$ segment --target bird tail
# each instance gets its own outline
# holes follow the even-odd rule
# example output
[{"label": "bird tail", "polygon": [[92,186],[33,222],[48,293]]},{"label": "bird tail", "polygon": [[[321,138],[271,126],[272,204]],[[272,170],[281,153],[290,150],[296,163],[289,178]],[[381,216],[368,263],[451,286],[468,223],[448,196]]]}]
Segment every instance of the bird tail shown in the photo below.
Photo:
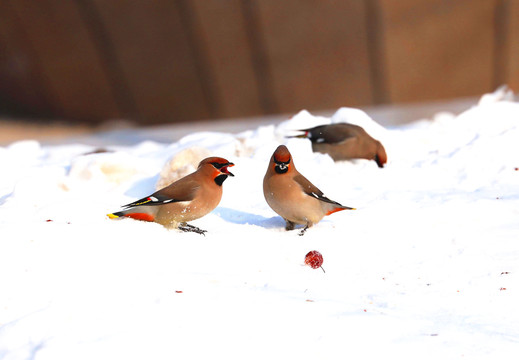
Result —
[{"label": "bird tail", "polygon": [[126,212],[124,211],[119,211],[121,212],[116,212],[108,214],[107,215],[110,219],[114,219],[126,216]]},{"label": "bird tail", "polygon": [[126,210],[118,212],[107,214],[108,218],[113,219],[124,217],[129,217],[138,220],[153,222],[155,217],[151,214],[143,212],[135,211],[135,209],[129,209],[131,210]]},{"label": "bird tail", "polygon": [[338,212],[344,210],[356,210],[356,208],[349,207],[347,206],[343,206],[341,205],[340,207],[336,207],[330,210],[326,213],[327,216],[332,214],[336,212]]}]

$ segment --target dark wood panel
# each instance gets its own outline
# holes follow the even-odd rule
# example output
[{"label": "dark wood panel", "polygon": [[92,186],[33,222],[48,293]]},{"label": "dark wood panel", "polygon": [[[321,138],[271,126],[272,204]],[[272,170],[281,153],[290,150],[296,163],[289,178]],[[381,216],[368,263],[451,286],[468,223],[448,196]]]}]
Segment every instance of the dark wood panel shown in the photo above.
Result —
[{"label": "dark wood panel", "polygon": [[380,0],[384,18],[387,73],[391,102],[421,101],[481,94],[493,90],[493,26],[495,1],[485,0],[402,0],[398,1]]},{"label": "dark wood panel", "polygon": [[247,34],[245,19],[242,13],[241,0],[233,0],[221,1],[196,0],[191,2],[196,18],[195,26],[198,30],[200,45],[204,50],[213,76],[215,91],[217,95],[219,117],[241,117],[262,114],[265,110],[261,107],[257,80],[255,76],[251,48]]},{"label": "dark wood panel", "polygon": [[272,87],[281,112],[293,112],[302,109],[314,110],[336,108],[342,106],[355,106],[373,103],[367,46],[366,19],[365,7],[362,1],[334,1],[262,0],[256,2],[260,24],[258,31],[265,44],[269,68],[271,72]]},{"label": "dark wood panel", "polygon": [[54,102],[55,116],[71,119],[84,119],[88,120],[115,117],[120,115],[110,84],[96,49],[83,23],[77,8],[73,2],[54,0],[33,1],[29,0],[11,0],[9,2],[27,35],[28,40],[45,82],[48,87],[44,90]]},{"label": "dark wood panel", "polygon": [[203,84],[209,80],[202,77],[200,69],[204,59],[200,59],[189,31],[188,19],[190,15],[185,13],[186,5],[183,0],[165,1],[130,2],[119,0],[109,1],[95,0],[94,2],[114,46],[114,50],[121,64],[122,71],[134,96],[137,108],[143,123],[153,123],[208,118],[212,116],[212,95]]},{"label": "dark wood panel", "polygon": [[26,35],[10,5],[7,1],[0,1],[0,114],[7,114],[17,113],[21,115],[29,116],[52,117],[54,113],[52,102],[45,91],[47,87],[42,78],[38,60],[35,57],[28,43]]},{"label": "dark wood panel", "polygon": [[483,94],[506,82],[519,92],[519,0],[350,0],[346,1],[246,0],[179,0],[138,2],[93,0],[60,1],[56,0],[0,0],[0,111],[18,111],[29,114],[95,121],[115,117],[128,117],[146,124],[224,117],[239,117],[280,112],[295,112],[304,108],[310,110],[335,109],[341,106],[363,106],[375,103],[421,101]]},{"label": "dark wood panel", "polygon": [[519,0],[509,0],[508,16],[507,21],[509,22],[508,29],[507,47],[506,51],[507,59],[507,81],[510,86],[515,92],[519,92]]},{"label": "dark wood panel", "polygon": [[387,82],[387,68],[386,70],[384,35],[382,20],[382,11],[378,0],[365,0],[366,21],[367,31],[367,42],[368,56],[370,67],[369,67],[372,91],[373,95],[373,105],[389,103],[389,96]]}]

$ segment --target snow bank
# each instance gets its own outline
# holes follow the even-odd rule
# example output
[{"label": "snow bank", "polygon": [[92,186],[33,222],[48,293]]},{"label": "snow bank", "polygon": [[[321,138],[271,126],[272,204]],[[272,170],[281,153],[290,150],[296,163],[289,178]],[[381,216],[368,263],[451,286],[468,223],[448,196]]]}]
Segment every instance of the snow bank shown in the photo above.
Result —
[{"label": "snow bank", "polygon": [[[106,147],[105,152],[77,144],[43,147],[31,140],[0,148],[0,225],[0,359],[191,359],[210,358],[255,359],[274,358],[325,359],[398,357],[406,359],[515,358],[519,347],[518,281],[519,267],[519,104],[504,96],[487,94],[478,105],[460,115],[440,114],[433,119],[395,128],[383,128],[358,109],[340,109],[330,118],[316,117],[304,111],[277,126],[265,126],[238,134],[194,133],[173,144],[146,142],[131,147]],[[180,176],[208,152],[234,161],[233,177],[225,182],[222,203],[213,213],[192,223],[208,231],[205,236],[168,230],[159,225],[131,220],[111,221],[104,214],[118,210],[120,205],[152,193],[159,179]],[[262,179],[272,152],[281,143],[287,144],[300,171],[331,198],[359,210],[332,214],[300,237],[294,232],[285,232],[284,221],[269,208],[262,195]],[[344,120],[361,126],[385,145],[390,160],[383,170],[367,160],[334,163],[329,156],[312,152],[309,140],[284,138],[293,130]],[[323,253],[325,273],[303,265],[304,255],[312,249]]]}]

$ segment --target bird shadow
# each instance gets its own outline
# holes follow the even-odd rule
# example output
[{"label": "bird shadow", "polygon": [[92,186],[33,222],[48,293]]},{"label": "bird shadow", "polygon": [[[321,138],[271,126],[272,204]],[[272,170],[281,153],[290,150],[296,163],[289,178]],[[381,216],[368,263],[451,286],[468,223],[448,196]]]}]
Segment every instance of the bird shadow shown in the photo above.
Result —
[{"label": "bird shadow", "polygon": [[156,191],[155,186],[158,180],[159,174],[151,177],[141,179],[135,182],[130,188],[125,191],[125,195],[134,198],[142,198],[150,195]]},{"label": "bird shadow", "polygon": [[286,225],[284,221],[281,217],[277,216],[268,218],[261,215],[251,213],[228,208],[224,207],[217,207],[214,212],[224,220],[231,223],[242,225],[255,225],[260,226],[266,228],[282,228]]},{"label": "bird shadow", "polygon": [[9,193],[4,195],[0,197],[0,205],[3,205],[7,200],[8,199],[13,195],[13,192],[11,192]]}]

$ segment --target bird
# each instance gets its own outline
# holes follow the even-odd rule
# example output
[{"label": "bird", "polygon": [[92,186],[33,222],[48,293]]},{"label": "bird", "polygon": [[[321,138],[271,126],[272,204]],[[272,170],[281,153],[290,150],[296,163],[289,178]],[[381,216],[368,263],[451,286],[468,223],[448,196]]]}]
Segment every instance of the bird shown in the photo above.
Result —
[{"label": "bird", "polygon": [[304,235],[307,229],[320,221],[325,216],[343,210],[355,210],[355,208],[344,206],[337,202],[329,199],[314,185],[297,170],[292,157],[288,149],[285,145],[279,145],[271,157],[263,182],[263,190],[266,201],[273,210],[285,220],[286,224],[286,230],[293,230],[296,224],[300,224],[305,226],[298,235]]},{"label": "bird", "polygon": [[303,132],[303,134],[288,137],[307,138],[312,142],[312,151],[330,155],[334,161],[355,159],[359,158],[363,159],[374,160],[381,169],[387,161],[387,155],[384,146],[377,140],[372,137],[361,127],[353,124],[345,123],[334,123],[336,124],[322,125],[311,128],[298,130]]},{"label": "bird", "polygon": [[112,219],[126,217],[146,221],[158,223],[169,229],[178,229],[184,231],[193,232],[205,235],[206,231],[186,223],[205,216],[217,207],[222,197],[222,183],[230,176],[235,176],[227,169],[235,165],[222,157],[207,157],[200,162],[196,171],[176,181],[146,197],[122,206],[124,210],[106,215]]}]

